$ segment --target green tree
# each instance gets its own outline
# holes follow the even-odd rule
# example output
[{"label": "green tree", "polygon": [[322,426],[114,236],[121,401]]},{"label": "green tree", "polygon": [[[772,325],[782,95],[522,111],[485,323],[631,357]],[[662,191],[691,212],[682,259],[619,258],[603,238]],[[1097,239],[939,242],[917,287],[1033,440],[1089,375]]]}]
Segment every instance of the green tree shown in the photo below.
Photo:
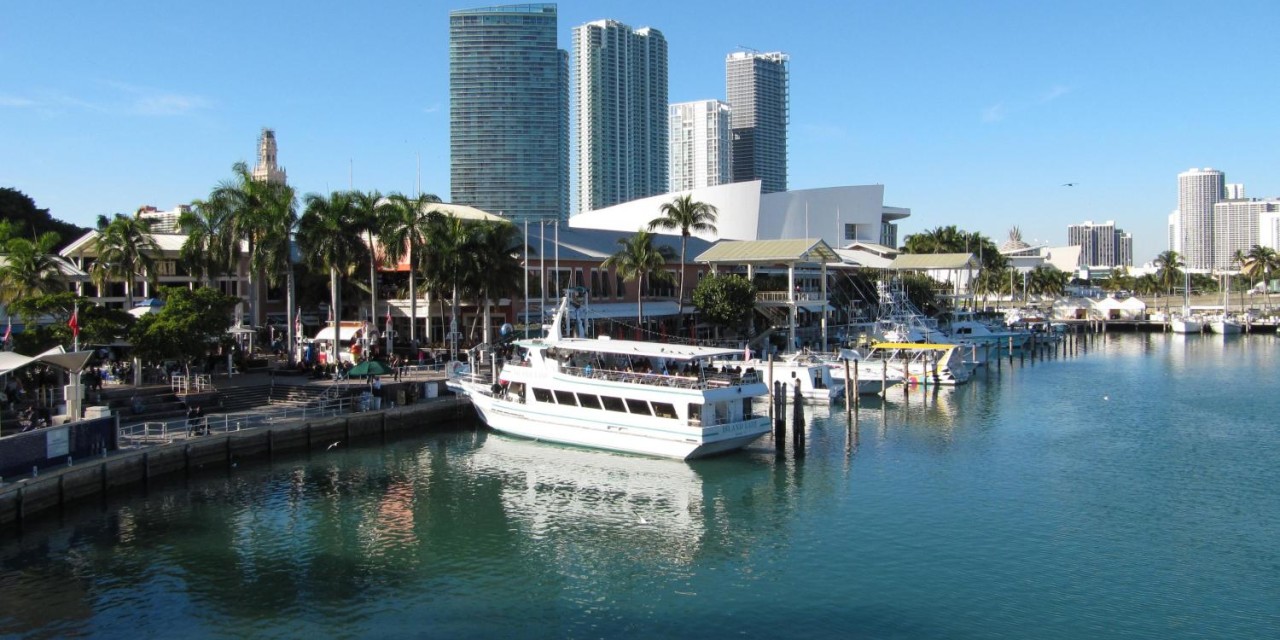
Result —
[{"label": "green tree", "polygon": [[416,341],[417,308],[418,290],[416,278],[420,269],[420,257],[429,244],[432,229],[440,223],[441,213],[432,210],[431,205],[441,201],[434,194],[421,194],[412,200],[402,194],[394,193],[389,196],[391,209],[384,221],[380,234],[388,259],[397,263],[407,256],[409,263],[410,331],[410,341]]},{"label": "green tree", "polygon": [[246,163],[238,162],[232,165],[233,177],[216,185],[202,206],[218,209],[218,215],[226,221],[225,231],[234,240],[243,240],[249,259],[247,279],[249,284],[249,315],[251,324],[258,324],[258,284],[263,276],[269,275],[279,266],[262,245],[267,236],[281,233],[280,223],[289,216],[285,213],[294,208],[294,190],[286,185],[254,179]]},{"label": "green tree", "polygon": [[[27,329],[15,337],[15,350],[25,353],[38,353],[59,345],[70,347],[75,339],[68,325],[69,319],[78,306],[79,339],[82,345],[109,344],[126,338],[135,318],[124,310],[103,307],[70,291],[60,291],[16,300],[8,307],[9,311],[22,319]],[[48,324],[39,324],[43,319],[52,319]]]},{"label": "green tree", "polygon": [[34,200],[19,190],[7,188],[0,188],[0,220],[11,224],[12,237],[35,239],[48,232],[57,233],[61,241],[52,249],[57,252],[67,243],[84,235],[89,229],[56,219],[51,216],[48,209],[38,208]]},{"label": "green tree", "polygon": [[647,286],[654,281],[666,282],[670,281],[670,274],[662,269],[667,259],[660,250],[653,245],[653,234],[642,230],[627,238],[621,238],[616,242],[622,247],[602,263],[603,268],[613,269],[625,281],[638,281],[637,294],[637,322],[643,326],[643,299],[647,292]]},{"label": "green tree", "polygon": [[492,336],[490,310],[494,299],[518,294],[521,290],[524,268],[522,262],[522,253],[526,248],[518,228],[510,222],[485,221],[478,224],[474,244],[474,260],[486,267],[476,273],[476,282],[484,301],[485,309],[482,341],[490,343]]},{"label": "green tree", "polygon": [[89,273],[101,291],[113,280],[122,280],[125,288],[126,308],[131,309],[134,303],[134,283],[139,277],[152,284],[156,281],[155,264],[156,256],[160,255],[160,249],[151,234],[151,223],[148,219],[115,214],[114,217],[99,216],[97,224],[99,236],[97,240],[98,253]]},{"label": "green tree", "polygon": [[369,284],[370,298],[369,317],[372,323],[376,325],[378,296],[377,291],[377,272],[382,258],[385,252],[378,234],[385,228],[388,219],[393,213],[393,204],[377,190],[369,191],[351,191],[351,199],[358,230],[365,235],[365,255],[369,264]]},{"label": "green tree", "polygon": [[1242,261],[1242,269],[1251,279],[1251,286],[1253,277],[1261,274],[1264,285],[1263,291],[1265,296],[1264,301],[1266,308],[1270,308],[1269,300],[1270,296],[1270,275],[1272,270],[1280,269],[1280,253],[1269,247],[1258,245],[1253,245]]},{"label": "green tree", "polygon": [[735,331],[740,335],[748,334],[748,325],[755,306],[757,291],[753,283],[741,275],[730,274],[705,277],[696,285],[692,293],[693,302],[702,317],[718,327]]},{"label": "green tree", "polygon": [[215,278],[234,272],[240,256],[240,244],[230,233],[229,212],[201,201],[196,201],[190,210],[182,212],[178,219],[178,227],[186,238],[180,250],[180,257],[191,275],[211,287]]},{"label": "green tree", "polygon": [[[340,284],[340,275],[347,275],[364,249],[358,235],[351,231],[356,228],[355,216],[349,193],[345,192],[332,192],[327,197],[316,193],[307,194],[304,199],[306,209],[298,221],[297,239],[302,253],[310,265],[330,273],[330,300],[333,317],[335,338],[338,334],[342,315]],[[336,339],[331,344],[331,360],[335,363],[339,362],[338,343]]]},{"label": "green tree", "polygon": [[182,287],[167,287],[162,291],[167,303],[158,312],[142,316],[131,330],[131,338],[138,356],[149,361],[178,360],[188,369],[195,359],[205,356],[211,347],[224,340],[231,322],[230,315],[239,299],[209,287],[188,288]]},{"label": "green tree", "polygon": [[[429,281],[436,289],[449,291],[451,300],[449,333],[461,332],[458,326],[459,309],[462,293],[479,292],[478,279],[486,266],[472,257],[476,249],[477,226],[472,222],[453,216],[442,216],[437,219],[432,233],[426,271]],[[451,357],[456,359],[456,336],[450,336]]]},{"label": "green tree", "polygon": [[675,197],[672,201],[660,206],[660,216],[650,221],[648,225],[649,232],[661,229],[670,231],[679,230],[681,234],[680,265],[680,275],[677,301],[683,303],[687,240],[692,233],[716,233],[717,209],[714,205],[692,200],[691,195],[686,194]]},{"label": "green tree", "polygon": [[[1184,283],[1185,279],[1182,269],[1184,264],[1179,253],[1171,250],[1167,250],[1159,254],[1153,262],[1157,269],[1155,276],[1161,291],[1166,293],[1165,309],[1167,314],[1169,306],[1169,299],[1172,295],[1175,287]],[[1187,295],[1191,294],[1188,290]]]},{"label": "green tree", "polygon": [[1033,269],[1028,276],[1028,288],[1030,292],[1039,295],[1059,296],[1065,293],[1066,287],[1070,280],[1070,275],[1051,265],[1043,264]]},{"label": "green tree", "polygon": [[5,251],[3,264],[0,264],[0,304],[6,304],[21,299],[53,292],[66,287],[66,279],[59,269],[54,249],[60,240],[56,232],[45,232],[34,241],[18,238],[9,238],[3,245]]}]

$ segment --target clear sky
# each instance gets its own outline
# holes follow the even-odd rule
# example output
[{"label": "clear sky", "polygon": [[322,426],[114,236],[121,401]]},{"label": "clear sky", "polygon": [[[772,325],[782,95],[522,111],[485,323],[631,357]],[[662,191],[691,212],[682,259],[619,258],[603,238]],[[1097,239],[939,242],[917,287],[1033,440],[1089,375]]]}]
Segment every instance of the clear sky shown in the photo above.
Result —
[{"label": "clear sky", "polygon": [[[963,2],[577,0],[558,3],[561,47],[577,24],[604,18],[661,29],[669,43],[671,102],[724,97],[724,57],[741,46],[791,55],[790,187],[797,188],[883,183],[887,205],[912,208],[899,237],[949,223],[985,233],[999,243],[1016,224],[1026,240],[1065,244],[1067,224],[1111,220],[1132,234],[1139,265],[1165,248],[1166,218],[1176,206],[1176,173],[1210,165],[1257,197],[1280,197],[1279,1]],[[206,196],[240,159],[253,165],[260,127],[276,129],[280,161],[299,193],[354,187],[413,193],[420,156],[422,189],[448,199],[448,11],[487,3],[386,1],[48,2],[7,2],[0,19],[0,184],[24,191],[58,218],[89,226],[99,213],[130,213],[145,203],[165,209]]]}]

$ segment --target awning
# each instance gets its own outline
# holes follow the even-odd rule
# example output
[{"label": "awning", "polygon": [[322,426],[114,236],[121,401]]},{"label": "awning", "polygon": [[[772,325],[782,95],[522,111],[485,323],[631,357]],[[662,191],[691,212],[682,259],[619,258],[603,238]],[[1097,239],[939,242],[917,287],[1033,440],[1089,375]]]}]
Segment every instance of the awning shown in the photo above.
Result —
[{"label": "awning", "polygon": [[36,359],[13,352],[0,352],[0,375],[6,374],[33,362]]},{"label": "awning", "polygon": [[[636,303],[594,303],[577,310],[584,318],[589,319],[597,318],[602,319],[617,318],[624,319],[629,318],[633,319],[637,317],[638,310]],[[643,313],[645,317],[650,318],[667,317],[679,315],[680,305],[673,301],[652,301],[643,304]]]}]

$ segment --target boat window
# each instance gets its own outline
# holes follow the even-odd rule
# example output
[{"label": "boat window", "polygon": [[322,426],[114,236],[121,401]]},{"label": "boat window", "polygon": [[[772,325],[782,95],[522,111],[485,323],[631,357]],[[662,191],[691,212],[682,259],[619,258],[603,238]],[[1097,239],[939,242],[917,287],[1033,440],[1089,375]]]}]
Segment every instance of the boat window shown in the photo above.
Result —
[{"label": "boat window", "polygon": [[540,388],[532,388],[535,400],[539,402],[549,403],[552,402],[549,390]]},{"label": "boat window", "polygon": [[577,405],[573,392],[568,391],[556,390],[554,393],[557,403],[562,405],[573,406]]},{"label": "boat window", "polygon": [[524,383],[514,382],[509,385],[508,394],[523,399],[525,392],[525,387]]},{"label": "boat window", "polygon": [[626,411],[625,405],[620,398],[607,396],[601,396],[601,399],[606,410],[625,413]]},{"label": "boat window", "polygon": [[578,393],[577,396],[579,405],[586,408],[601,409],[600,397],[593,394]]},{"label": "boat window", "polygon": [[700,422],[702,418],[702,405],[697,403],[688,403],[688,416],[690,421],[695,422]]},{"label": "boat window", "polygon": [[630,413],[642,415],[652,415],[648,402],[643,400],[627,398],[626,400],[626,404]]},{"label": "boat window", "polygon": [[652,405],[655,415],[660,418],[676,419],[678,417],[672,404],[661,402],[653,402]]}]

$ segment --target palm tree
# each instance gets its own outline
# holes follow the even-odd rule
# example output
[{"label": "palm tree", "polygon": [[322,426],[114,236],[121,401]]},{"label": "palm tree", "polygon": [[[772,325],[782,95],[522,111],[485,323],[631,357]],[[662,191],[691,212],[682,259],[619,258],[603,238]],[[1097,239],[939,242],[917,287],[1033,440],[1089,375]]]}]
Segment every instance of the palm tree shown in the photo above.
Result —
[{"label": "palm tree", "polygon": [[[1154,265],[1157,267],[1156,278],[1161,288],[1168,296],[1172,295],[1175,286],[1184,281],[1184,275],[1181,269],[1184,265],[1179,252],[1168,250],[1159,254],[1154,261]],[[1169,305],[1168,298],[1166,298],[1166,313]]]},{"label": "palm tree", "polygon": [[22,238],[10,238],[3,244],[6,252],[4,264],[0,266],[0,304],[7,305],[17,300],[56,292],[65,287],[66,280],[58,267],[53,248],[60,242],[60,235],[51,231],[42,234],[33,241]]},{"label": "palm tree", "polygon": [[943,227],[938,227],[919,234],[913,234],[905,237],[905,245],[907,253],[957,253],[965,250],[966,240],[970,239],[967,233],[960,231],[954,224]]},{"label": "palm tree", "polygon": [[612,269],[626,281],[638,281],[637,296],[638,324],[643,326],[643,299],[646,292],[647,283],[655,279],[665,281],[670,278],[669,273],[662,269],[666,262],[666,257],[652,244],[653,234],[642,230],[628,238],[620,238],[617,242],[621,247],[618,252],[612,255],[602,263],[602,267]]},{"label": "palm tree", "polygon": [[374,237],[383,229],[386,220],[391,213],[391,204],[377,191],[353,191],[350,195],[359,231],[365,233],[365,242],[369,264],[369,285],[371,300],[369,311],[370,324],[376,325],[377,309],[377,271],[380,260],[381,240]]},{"label": "palm tree", "polygon": [[389,260],[397,262],[407,255],[409,263],[410,327],[410,341],[416,341],[417,304],[418,292],[416,281],[418,269],[418,258],[428,245],[432,229],[439,224],[440,213],[430,209],[430,204],[442,202],[434,194],[421,194],[412,200],[399,193],[389,195],[391,210],[384,221],[384,225],[379,233]]},{"label": "palm tree", "polygon": [[678,229],[681,234],[680,275],[677,301],[682,304],[683,298],[687,240],[693,232],[714,234],[717,230],[715,224],[718,213],[717,208],[710,204],[692,200],[690,194],[675,196],[672,202],[662,204],[660,208],[661,216],[649,222],[648,231],[660,229],[671,231]]},{"label": "palm tree", "polygon": [[240,243],[235,241],[229,233],[229,224],[225,211],[201,201],[195,201],[190,210],[182,212],[178,219],[179,230],[187,236],[180,250],[180,256],[191,274],[209,286],[216,277],[232,272],[240,254]]},{"label": "palm tree", "polygon": [[297,237],[301,252],[313,266],[328,270],[330,275],[330,290],[334,335],[331,348],[332,362],[338,363],[338,339],[340,335],[341,305],[339,274],[346,274],[363,250],[359,236],[350,232],[355,226],[355,216],[348,192],[331,192],[328,197],[314,193],[307,194],[304,199],[306,209],[298,221]]},{"label": "palm tree", "polygon": [[280,217],[278,212],[291,207],[294,195],[293,190],[281,184],[255,180],[246,163],[238,162],[232,165],[233,177],[215,187],[203,205],[217,209],[226,222],[225,231],[233,241],[244,240],[249,258],[248,271],[250,322],[255,325],[259,323],[257,286],[259,274],[264,274],[269,267],[268,258],[259,247],[265,235],[280,232],[271,225],[278,224]]},{"label": "palm tree", "polygon": [[456,359],[458,323],[458,313],[461,292],[475,290],[473,286],[479,273],[487,267],[472,257],[475,246],[475,228],[472,223],[453,216],[439,216],[430,237],[429,259],[424,268],[432,285],[438,289],[450,290],[451,294],[450,326],[448,332],[451,345],[451,358]]},{"label": "palm tree", "polygon": [[1269,310],[1270,284],[1270,274],[1273,269],[1280,268],[1280,254],[1270,247],[1254,245],[1244,257],[1242,269],[1250,275],[1251,279],[1261,271],[1263,276],[1265,303]]},{"label": "palm tree", "polygon": [[493,299],[518,292],[524,269],[520,255],[526,247],[516,226],[508,222],[491,221],[480,224],[475,239],[473,261],[486,267],[477,273],[476,283],[483,295],[485,307],[483,335],[483,342],[491,342],[491,324],[490,311]]},{"label": "palm tree", "polygon": [[258,249],[258,262],[263,269],[264,281],[270,286],[284,285],[286,297],[286,340],[289,347],[289,364],[293,364],[296,350],[292,348],[294,343],[296,295],[294,281],[293,237],[298,221],[295,193],[292,187],[281,185],[273,185],[278,191],[263,215],[263,233],[259,236]]},{"label": "palm tree", "polygon": [[151,224],[148,219],[125,216],[117,213],[114,217],[99,216],[97,223],[98,237],[97,241],[98,255],[90,270],[92,278],[100,290],[105,288],[107,283],[115,279],[123,280],[125,287],[126,307],[131,309],[134,303],[133,284],[139,276],[153,284],[155,280],[155,256],[159,255],[160,249],[150,232]]}]

